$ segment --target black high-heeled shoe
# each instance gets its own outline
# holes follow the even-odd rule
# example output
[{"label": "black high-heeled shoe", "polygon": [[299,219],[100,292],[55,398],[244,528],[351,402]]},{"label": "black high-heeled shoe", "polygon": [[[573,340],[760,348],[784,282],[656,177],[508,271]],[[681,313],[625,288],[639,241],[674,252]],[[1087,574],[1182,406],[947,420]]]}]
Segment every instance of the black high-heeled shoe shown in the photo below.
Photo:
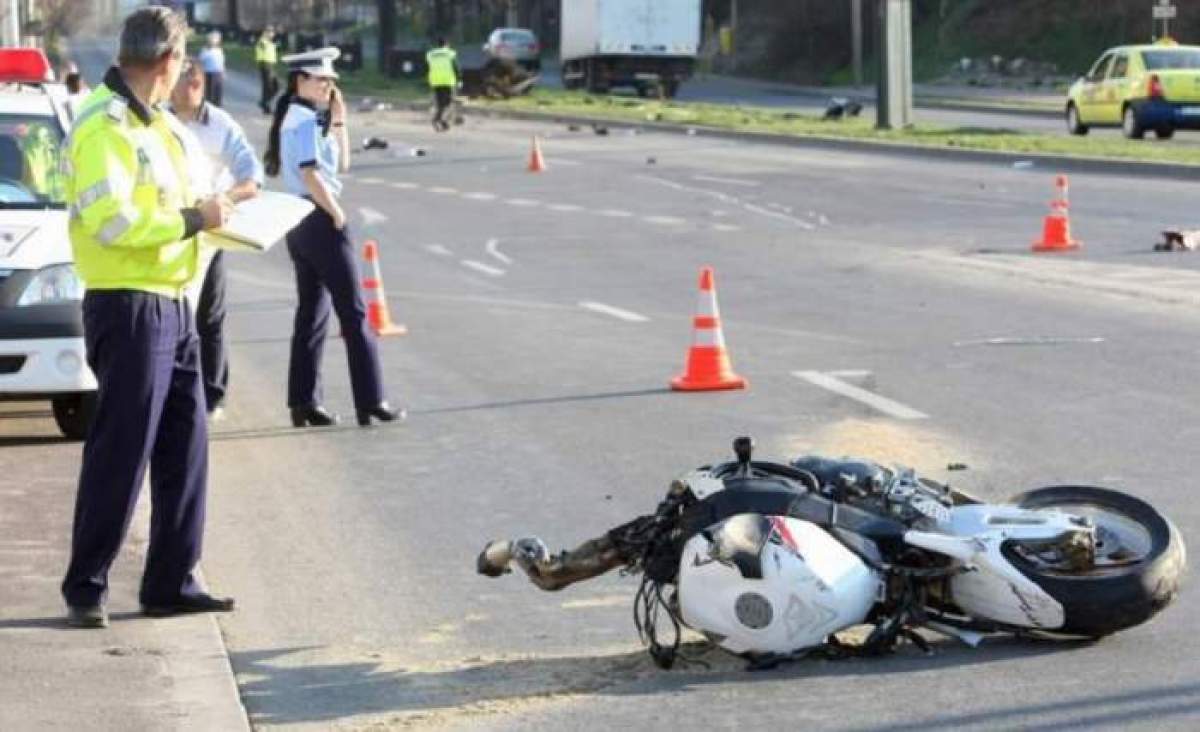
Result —
[{"label": "black high-heeled shoe", "polygon": [[400,407],[392,408],[386,401],[366,410],[361,409],[357,410],[357,419],[358,425],[363,427],[370,426],[372,418],[382,422],[402,421],[406,419],[406,410]]},{"label": "black high-heeled shoe", "polygon": [[306,407],[294,407],[290,409],[291,420],[294,427],[300,428],[309,426],[320,427],[337,425],[340,420],[338,415],[330,413],[323,407],[318,404]]}]

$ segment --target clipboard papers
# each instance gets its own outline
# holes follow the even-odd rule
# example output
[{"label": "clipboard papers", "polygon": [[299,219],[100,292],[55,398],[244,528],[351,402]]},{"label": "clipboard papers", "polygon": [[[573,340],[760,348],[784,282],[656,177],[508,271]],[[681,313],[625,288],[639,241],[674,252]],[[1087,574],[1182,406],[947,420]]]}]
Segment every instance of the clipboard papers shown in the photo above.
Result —
[{"label": "clipboard papers", "polygon": [[260,252],[265,252],[281,239],[316,207],[311,201],[294,195],[262,190],[255,198],[248,199],[237,204],[232,215],[223,227],[203,233],[205,244],[225,249]]}]

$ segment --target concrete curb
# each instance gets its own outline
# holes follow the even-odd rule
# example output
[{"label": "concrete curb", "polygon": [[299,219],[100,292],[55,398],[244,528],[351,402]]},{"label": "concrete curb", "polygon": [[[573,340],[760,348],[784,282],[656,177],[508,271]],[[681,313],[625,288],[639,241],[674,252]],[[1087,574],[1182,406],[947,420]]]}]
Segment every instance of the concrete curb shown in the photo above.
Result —
[{"label": "concrete curb", "polygon": [[[1118,175],[1194,181],[1200,177],[1200,165],[1190,165],[1033,153],[1010,153],[829,137],[812,137],[767,133],[746,132],[699,126],[656,122],[641,122],[575,115],[492,109],[468,105],[463,107],[466,113],[490,118],[553,122],[563,124],[598,125],[754,143],[861,153],[938,159],[950,161],[994,164],[1009,167],[1025,162],[1057,172]],[[410,107],[415,110],[425,109],[428,105],[414,104]]]}]

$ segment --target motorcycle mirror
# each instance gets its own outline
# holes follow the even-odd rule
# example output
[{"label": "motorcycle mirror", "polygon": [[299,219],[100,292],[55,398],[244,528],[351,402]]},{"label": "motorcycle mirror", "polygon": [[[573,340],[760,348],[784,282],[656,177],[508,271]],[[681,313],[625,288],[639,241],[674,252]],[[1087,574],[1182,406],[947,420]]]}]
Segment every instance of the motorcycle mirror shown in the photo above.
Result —
[{"label": "motorcycle mirror", "polygon": [[751,460],[754,443],[753,438],[749,436],[740,436],[733,441],[733,449],[739,463],[744,464],[749,464]]}]

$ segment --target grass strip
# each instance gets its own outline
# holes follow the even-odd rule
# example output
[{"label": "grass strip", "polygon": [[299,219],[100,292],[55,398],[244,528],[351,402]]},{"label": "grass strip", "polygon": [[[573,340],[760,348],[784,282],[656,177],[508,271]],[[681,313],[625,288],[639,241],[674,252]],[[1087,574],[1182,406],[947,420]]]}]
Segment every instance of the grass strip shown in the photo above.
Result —
[{"label": "grass strip", "polygon": [[[747,106],[657,100],[538,88],[530,94],[503,101],[475,101],[471,106],[485,109],[530,111],[551,117],[577,115],[633,124],[662,123],[817,139],[858,140],[938,148],[952,148],[1013,154],[1037,154],[1175,164],[1200,165],[1200,146],[1154,144],[1153,140],[1137,141],[1032,133],[1000,128],[954,127],[920,124],[904,130],[877,130],[872,120],[864,117],[832,121],[822,120],[817,114]],[[350,95],[371,97],[379,101],[400,103],[429,99],[429,92],[422,82],[388,78],[373,68],[342,73],[339,85]],[[252,48],[227,44],[225,48],[228,66],[241,71],[255,71]]]}]

